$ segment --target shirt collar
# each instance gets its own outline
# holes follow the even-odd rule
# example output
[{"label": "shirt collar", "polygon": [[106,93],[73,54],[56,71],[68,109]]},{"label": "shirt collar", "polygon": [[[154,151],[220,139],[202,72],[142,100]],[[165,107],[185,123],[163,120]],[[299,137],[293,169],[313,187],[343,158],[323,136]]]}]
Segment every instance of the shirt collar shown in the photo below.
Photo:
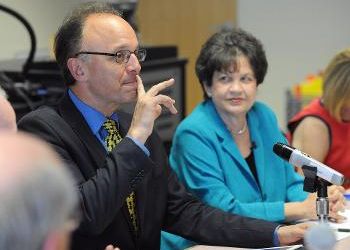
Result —
[{"label": "shirt collar", "polygon": [[[68,91],[69,96],[74,104],[83,116],[93,133],[94,133],[96,136],[99,131],[101,127],[106,120],[107,119],[103,114],[92,107],[85,103],[76,96],[70,88]],[[118,118],[116,113],[113,113],[110,118],[117,122],[118,125]]]}]

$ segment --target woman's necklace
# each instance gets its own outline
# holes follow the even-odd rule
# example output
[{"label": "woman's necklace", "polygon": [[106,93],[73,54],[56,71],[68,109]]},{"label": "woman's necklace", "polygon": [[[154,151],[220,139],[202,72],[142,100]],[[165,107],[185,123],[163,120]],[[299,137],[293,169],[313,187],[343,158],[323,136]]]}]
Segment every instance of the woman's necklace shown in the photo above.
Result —
[{"label": "woman's necklace", "polygon": [[230,130],[230,131],[232,135],[232,136],[236,136],[241,135],[246,132],[247,128],[247,123],[245,122],[244,126],[239,130],[236,132],[235,132],[232,130]]}]

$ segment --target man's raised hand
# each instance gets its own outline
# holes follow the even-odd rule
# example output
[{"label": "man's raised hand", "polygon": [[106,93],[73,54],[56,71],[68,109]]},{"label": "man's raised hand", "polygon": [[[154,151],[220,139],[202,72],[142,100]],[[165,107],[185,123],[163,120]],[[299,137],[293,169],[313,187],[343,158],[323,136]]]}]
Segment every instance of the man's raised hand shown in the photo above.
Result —
[{"label": "man's raised hand", "polygon": [[152,132],[154,124],[154,121],[158,118],[161,113],[163,106],[169,110],[172,114],[176,114],[177,111],[174,105],[176,101],[168,96],[159,93],[174,84],[174,79],[170,79],[157,84],[153,86],[146,92],[145,91],[141,78],[136,75],[138,84],[138,95],[133,117],[130,128],[128,132],[128,135],[137,140],[144,143]]}]

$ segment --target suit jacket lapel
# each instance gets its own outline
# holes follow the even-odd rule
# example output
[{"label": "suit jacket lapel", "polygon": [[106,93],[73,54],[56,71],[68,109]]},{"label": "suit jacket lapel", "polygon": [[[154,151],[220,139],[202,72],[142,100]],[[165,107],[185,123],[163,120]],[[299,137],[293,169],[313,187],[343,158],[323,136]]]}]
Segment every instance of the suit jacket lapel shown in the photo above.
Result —
[{"label": "suit jacket lapel", "polygon": [[253,148],[255,163],[259,163],[260,164],[256,164],[256,168],[259,180],[259,185],[260,183],[261,190],[266,190],[264,189],[265,183],[265,162],[264,149],[262,137],[262,133],[260,130],[260,125],[259,121],[256,116],[255,113],[251,112],[249,113],[248,114],[248,125],[249,125],[251,141],[255,143],[256,146],[254,150]]},{"label": "suit jacket lapel", "polygon": [[[79,111],[75,106],[68,95],[67,93],[63,98],[59,106],[59,112],[61,113],[62,117],[72,128],[75,133],[86,147],[93,162],[95,166],[94,172],[99,167],[101,167],[105,160],[107,155],[107,153],[104,147],[92,132],[89,126],[82,115]],[[142,226],[144,222],[143,221],[144,216],[143,216],[145,207],[144,202],[145,204],[147,192],[145,192],[146,188],[141,187],[145,185],[146,181],[143,181],[141,185],[137,188],[136,192],[137,198],[137,206],[140,234],[141,235]],[[118,113],[119,121],[119,131],[123,138],[125,137],[129,128],[130,124],[130,117],[123,113]],[[122,209],[124,217],[129,224],[130,228],[132,228],[128,212],[126,206],[122,206],[125,207]],[[95,174],[95,172],[90,175],[91,176]]]},{"label": "suit jacket lapel", "polygon": [[[252,179],[256,183],[255,179],[247,163],[240,153],[238,148],[225,124],[224,123],[216,110],[214,105],[212,101],[208,101],[207,105],[206,105],[208,120],[212,123],[210,127],[212,127],[215,132],[221,143],[222,149],[233,158],[237,165],[242,171],[247,173]],[[249,125],[249,115],[248,118],[248,127]]]},{"label": "suit jacket lapel", "polygon": [[106,152],[102,144],[98,140],[92,132],[90,128],[82,115],[72,102],[67,93],[63,98],[59,106],[59,110],[61,114],[63,119],[70,125],[75,133],[80,139],[87,149],[96,168],[101,167],[104,161],[106,156]]},{"label": "suit jacket lapel", "polygon": [[244,158],[242,157],[240,152],[237,146],[232,139],[231,136],[223,135],[222,146],[223,150],[227,152],[234,160],[239,168],[243,171],[247,172],[252,178],[254,178],[248,165]]}]

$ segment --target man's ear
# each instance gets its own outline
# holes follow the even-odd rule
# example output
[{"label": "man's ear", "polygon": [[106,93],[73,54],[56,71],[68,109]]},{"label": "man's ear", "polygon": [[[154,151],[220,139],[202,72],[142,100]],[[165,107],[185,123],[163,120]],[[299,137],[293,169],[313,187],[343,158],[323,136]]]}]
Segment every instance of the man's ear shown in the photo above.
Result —
[{"label": "man's ear", "polygon": [[77,82],[85,81],[87,77],[87,70],[82,60],[78,58],[69,58],[67,62],[67,66],[70,71],[71,74]]},{"label": "man's ear", "polygon": [[211,97],[212,95],[211,87],[209,87],[204,81],[203,86],[205,91],[208,97]]}]

